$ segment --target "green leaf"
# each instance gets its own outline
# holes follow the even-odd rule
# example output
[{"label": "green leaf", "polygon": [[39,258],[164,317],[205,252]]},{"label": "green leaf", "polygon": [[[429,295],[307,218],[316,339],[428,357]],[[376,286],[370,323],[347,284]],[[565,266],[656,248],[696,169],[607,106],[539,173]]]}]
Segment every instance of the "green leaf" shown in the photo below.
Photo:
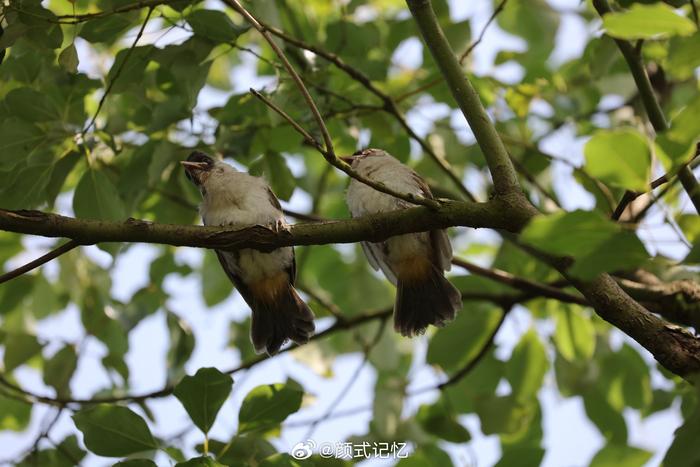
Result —
[{"label": "green leaf", "polygon": [[591,279],[601,272],[611,272],[632,269],[642,264],[650,258],[643,244],[636,234],[632,232],[623,230],[615,234],[587,255],[582,257],[579,257],[569,272],[574,276],[585,279]]},{"label": "green leaf", "polygon": [[149,459],[130,459],[128,460],[121,461],[113,465],[113,467],[157,467],[156,463]]},{"label": "green leaf", "polygon": [[[150,44],[145,46],[139,46],[132,49],[123,49],[118,52],[111,67],[107,77],[107,82],[113,83],[111,92],[115,94],[123,92],[133,86],[143,86],[143,81],[146,67],[149,62],[153,48]],[[115,80],[118,72],[118,80]]]},{"label": "green leaf", "polygon": [[675,37],[670,41],[668,53],[666,70],[673,76],[681,80],[687,79],[691,77],[694,71],[700,64],[700,31],[696,31],[691,37]]},{"label": "green leaf", "polygon": [[13,398],[9,398],[0,393],[0,430],[8,430],[18,432],[26,430],[30,422],[33,405],[17,400]]},{"label": "green leaf", "polygon": [[549,365],[546,351],[536,332],[531,329],[523,335],[520,341],[513,350],[512,355],[506,366],[506,374],[511,386],[513,396],[519,401],[526,401],[535,397],[542,385]]},{"label": "green leaf", "polygon": [[74,42],[65,47],[61,52],[58,57],[58,62],[61,67],[66,71],[70,73],[77,73],[78,66],[79,60],[76,48]]},{"label": "green leaf", "polygon": [[622,444],[609,443],[596,453],[591,462],[590,467],[640,467],[646,464],[652,456],[652,453],[642,449]]},{"label": "green leaf", "polygon": [[454,465],[449,455],[435,444],[423,444],[407,457],[401,459],[396,465],[396,467],[450,467]]},{"label": "green leaf", "polygon": [[264,459],[259,465],[259,467],[302,467],[300,463],[287,453],[277,453]]},{"label": "green leaf", "polygon": [[113,43],[119,37],[120,33],[133,25],[132,19],[129,15],[119,14],[111,14],[98,18],[85,22],[80,30],[79,35],[83,38],[92,43],[98,43],[102,42]]},{"label": "green leaf", "polygon": [[485,435],[498,434],[502,436],[507,435],[515,437],[525,434],[529,428],[537,413],[537,400],[533,400],[526,402],[517,401],[513,396],[496,396],[492,394],[481,398],[476,406],[476,411],[481,421],[481,430]]},{"label": "green leaf", "polygon": [[683,424],[675,431],[673,441],[666,454],[663,460],[663,465],[670,467],[694,467],[700,464],[700,450],[698,450],[698,436],[700,433],[700,402],[700,393],[696,386],[695,405],[694,410],[687,415]]},{"label": "green leaf", "polygon": [[5,102],[12,114],[25,120],[31,122],[42,122],[61,119],[61,113],[54,102],[48,98],[46,94],[27,87],[21,87],[10,91],[5,98]]},{"label": "green leaf", "polygon": [[202,456],[200,457],[192,458],[185,462],[176,463],[175,467],[227,467],[217,462],[213,459],[207,456]]},{"label": "green leaf", "polygon": [[40,2],[28,1],[24,1],[19,12],[19,18],[22,23],[27,26],[26,36],[29,40],[42,47],[54,49],[60,47],[63,39],[63,36],[58,19],[53,12],[43,7]]},{"label": "green leaf", "polygon": [[[268,441],[255,435],[247,436],[248,435],[240,436],[236,435],[228,444],[228,450],[218,457],[217,460],[231,467],[246,467],[250,465],[259,465],[263,459],[274,454],[276,450]],[[222,442],[220,447],[215,446],[216,441],[210,441],[210,450],[221,453],[225,444]],[[200,453],[202,449],[198,449]]]},{"label": "green leaf", "polygon": [[609,130],[597,132],[586,144],[584,148],[584,153],[586,161],[586,169],[589,174],[608,184],[634,191],[646,191],[648,183],[651,164],[651,156],[646,140],[636,131],[626,129],[624,130]]},{"label": "green leaf", "polygon": [[117,190],[111,179],[105,174],[103,170],[89,169],[82,176],[76,187],[73,200],[73,208],[77,217],[89,219],[122,220],[125,216],[125,208],[120,198]]},{"label": "green leaf", "polygon": [[191,355],[195,345],[195,339],[191,328],[187,323],[172,312],[167,312],[167,323],[169,339],[170,344],[167,356],[168,370],[169,380],[177,380],[184,374],[184,366]]},{"label": "green leaf", "polygon": [[454,414],[449,409],[443,400],[431,405],[422,405],[419,409],[416,418],[421,427],[428,432],[444,440],[456,443],[463,443],[468,442],[471,438],[469,431],[458,422]]},{"label": "green leaf", "polygon": [[77,436],[71,434],[58,444],[55,449],[34,450],[18,464],[18,467],[31,467],[40,466],[63,467],[73,467],[81,461],[86,456],[86,452],[79,446]]},{"label": "green leaf", "polygon": [[557,311],[556,320],[556,326],[554,336],[554,341],[561,355],[568,361],[578,360],[587,360],[592,357],[595,350],[596,331],[591,318],[582,307],[574,305],[561,305]]},{"label": "green leaf", "polygon": [[545,453],[544,449],[537,447],[532,447],[528,446],[526,447],[520,447],[506,450],[503,454],[500,460],[496,463],[494,467],[508,467],[516,465],[531,466],[540,465]]},{"label": "green leaf", "polygon": [[240,34],[246,30],[235,25],[231,20],[224,12],[216,10],[206,10],[203,9],[194,11],[187,16],[186,20],[196,34],[216,42],[229,43],[235,41]]},{"label": "green leaf", "polygon": [[656,139],[657,153],[664,166],[668,170],[672,170],[680,165],[690,161],[691,157],[694,157],[697,139],[700,135],[700,122],[697,116],[700,112],[700,95],[697,95],[673,117],[670,123],[670,128],[666,131],[658,135]]},{"label": "green leaf", "polygon": [[78,411],[72,416],[76,426],[83,434],[85,446],[92,452],[100,456],[113,457],[120,457],[143,451],[157,449],[158,447],[145,421],[138,415],[126,407],[111,405],[101,404],[96,406]]},{"label": "green leaf", "polygon": [[64,185],[66,180],[71,172],[82,157],[78,151],[72,151],[53,164],[50,178],[46,187],[46,199],[49,204],[53,204],[56,198],[61,191]]},{"label": "green leaf", "polygon": [[505,31],[521,37],[527,42],[527,52],[520,55],[519,61],[525,69],[526,75],[523,80],[528,81],[544,74],[548,68],[546,60],[554,49],[555,38],[561,18],[548,2],[541,0],[517,0],[513,2],[509,1],[507,6],[497,17],[497,22]]},{"label": "green leaf", "polygon": [[4,343],[5,349],[3,358],[4,362],[4,372],[10,372],[23,364],[36,355],[40,353],[42,346],[34,335],[23,333],[13,333],[5,334]]},{"label": "green leaf", "polygon": [[626,11],[609,13],[603,16],[603,25],[609,35],[621,39],[646,39],[679,35],[690,35],[697,29],[691,20],[676,13],[673,8],[661,2],[648,5],[637,3],[633,4],[630,9]]},{"label": "green leaf", "polygon": [[266,153],[265,158],[267,167],[266,171],[274,194],[282,200],[289,201],[297,185],[296,181],[284,158],[278,154]]},{"label": "green leaf", "polygon": [[212,426],[221,407],[231,392],[233,380],[229,375],[225,375],[215,368],[200,368],[194,376],[185,376],[175,388],[173,394],[182,404],[194,423],[203,433],[207,434]]},{"label": "green leaf", "polygon": [[55,388],[58,395],[70,394],[69,382],[77,366],[77,355],[75,349],[72,345],[66,345],[51,357],[47,360],[44,366],[44,373],[43,378],[45,383]]},{"label": "green leaf", "polygon": [[621,412],[615,409],[605,398],[598,388],[592,388],[583,392],[584,407],[589,418],[598,428],[603,436],[608,440],[615,443],[626,444],[627,440],[627,429],[624,417]]},{"label": "green leaf", "polygon": [[291,414],[299,410],[302,401],[303,391],[289,382],[285,384],[271,384],[258,386],[247,394],[242,404],[239,414],[239,434],[257,431],[266,431],[276,426],[283,421]]},{"label": "green leaf", "polygon": [[2,199],[2,207],[9,209],[25,209],[37,207],[45,200],[47,186],[50,181],[54,166],[50,161],[40,163],[21,168],[15,167],[15,175],[11,181],[0,190],[0,195]]},{"label": "green leaf", "polygon": [[16,117],[11,117],[3,120],[0,124],[0,170],[12,169],[21,161],[29,156],[40,144],[45,138],[44,132],[34,124],[20,119]]},{"label": "green leaf", "polygon": [[459,312],[456,319],[448,326],[439,329],[430,341],[427,356],[427,362],[432,365],[438,365],[447,371],[459,368],[474,358],[487,341],[493,330],[500,320],[501,311],[487,306],[475,306],[471,305]]},{"label": "green leaf", "polygon": [[580,257],[592,252],[616,233],[620,229],[617,225],[611,222],[600,214],[595,212],[578,210],[571,212],[561,212],[546,216],[539,216],[533,219],[526,227],[521,236],[523,241],[537,248],[553,254]]}]

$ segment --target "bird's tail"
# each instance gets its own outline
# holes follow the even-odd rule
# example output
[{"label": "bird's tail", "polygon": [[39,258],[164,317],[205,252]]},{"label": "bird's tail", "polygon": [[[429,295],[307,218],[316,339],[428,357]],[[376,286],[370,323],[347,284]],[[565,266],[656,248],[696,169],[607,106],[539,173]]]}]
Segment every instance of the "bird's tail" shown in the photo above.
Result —
[{"label": "bird's tail", "polygon": [[405,269],[403,273],[399,272],[397,279],[397,295],[394,313],[394,327],[396,331],[407,337],[424,333],[428,325],[441,326],[454,318],[456,313],[462,307],[461,294],[444,276],[444,272],[430,262],[426,260],[414,262],[410,269]]},{"label": "bird's tail", "polygon": [[315,329],[313,312],[299,296],[291,283],[285,280],[283,284],[267,284],[267,289],[262,293],[255,293],[255,302],[250,304],[252,311],[251,340],[257,353],[267,352],[270,356],[276,354],[284,343],[290,339],[298,344],[305,344],[313,334]]}]

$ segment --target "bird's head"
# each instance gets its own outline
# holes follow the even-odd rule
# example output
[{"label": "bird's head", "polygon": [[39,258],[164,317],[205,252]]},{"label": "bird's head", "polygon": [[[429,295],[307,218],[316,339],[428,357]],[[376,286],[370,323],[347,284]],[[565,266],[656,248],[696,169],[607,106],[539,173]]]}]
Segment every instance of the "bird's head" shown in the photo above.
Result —
[{"label": "bird's head", "polygon": [[203,185],[214,169],[217,165],[217,163],[213,158],[202,152],[197,151],[193,151],[185,161],[181,161],[181,163],[185,169],[185,173],[188,179],[194,184],[199,187]]},{"label": "bird's head", "polygon": [[384,150],[373,148],[368,148],[357,151],[353,155],[340,157],[340,159],[353,166],[353,164],[362,160],[369,157],[376,157],[381,156],[388,155]]}]

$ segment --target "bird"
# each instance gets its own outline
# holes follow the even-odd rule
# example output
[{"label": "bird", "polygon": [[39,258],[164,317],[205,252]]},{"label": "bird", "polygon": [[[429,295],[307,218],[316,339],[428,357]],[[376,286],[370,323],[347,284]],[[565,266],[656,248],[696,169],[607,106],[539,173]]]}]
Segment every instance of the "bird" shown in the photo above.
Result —
[{"label": "bird", "polygon": [[[263,252],[253,249],[242,249],[235,251],[215,251],[222,268],[251,309],[252,317],[250,337],[256,352],[275,355],[288,339],[300,345],[308,342],[315,330],[313,313],[295,290],[296,263],[293,247],[281,247],[268,252]],[[204,225],[213,226],[227,226],[239,229],[260,225],[279,231],[288,227],[278,199],[264,179],[237,170],[227,163],[217,160],[202,152],[194,151],[182,163],[186,176],[200,191],[203,199],[199,209]]]},{"label": "bird", "polygon": [[[397,287],[394,311],[394,330],[407,337],[423,334],[429,325],[442,326],[453,319],[462,305],[461,294],[444,276],[444,271],[450,271],[452,256],[452,249],[446,230],[431,231],[393,236],[382,242],[361,242],[362,247],[369,264],[376,270],[381,270],[390,282]],[[397,192],[408,193],[432,199],[432,195],[425,181],[414,171],[383,150],[370,148],[356,152],[353,156],[342,157],[358,174],[376,182],[380,182]],[[376,190],[353,178],[346,192],[346,202],[353,218],[399,210],[414,207],[411,203]]]}]

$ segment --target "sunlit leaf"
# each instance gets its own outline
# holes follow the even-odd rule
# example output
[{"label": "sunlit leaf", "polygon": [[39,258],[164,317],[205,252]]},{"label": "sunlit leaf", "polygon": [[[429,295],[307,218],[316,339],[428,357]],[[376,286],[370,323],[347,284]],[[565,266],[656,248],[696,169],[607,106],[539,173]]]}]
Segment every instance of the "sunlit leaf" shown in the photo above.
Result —
[{"label": "sunlit leaf", "polygon": [[648,5],[637,3],[633,4],[629,10],[618,12],[609,13],[603,16],[603,24],[607,33],[614,37],[622,39],[645,39],[673,35],[688,35],[693,33],[696,29],[692,21],[676,13],[670,6],[658,2]]},{"label": "sunlit leaf", "polygon": [[640,134],[631,130],[599,131],[588,141],[584,149],[587,171],[593,176],[608,184],[634,191],[646,191],[651,165],[651,158],[649,149],[645,140]]}]

